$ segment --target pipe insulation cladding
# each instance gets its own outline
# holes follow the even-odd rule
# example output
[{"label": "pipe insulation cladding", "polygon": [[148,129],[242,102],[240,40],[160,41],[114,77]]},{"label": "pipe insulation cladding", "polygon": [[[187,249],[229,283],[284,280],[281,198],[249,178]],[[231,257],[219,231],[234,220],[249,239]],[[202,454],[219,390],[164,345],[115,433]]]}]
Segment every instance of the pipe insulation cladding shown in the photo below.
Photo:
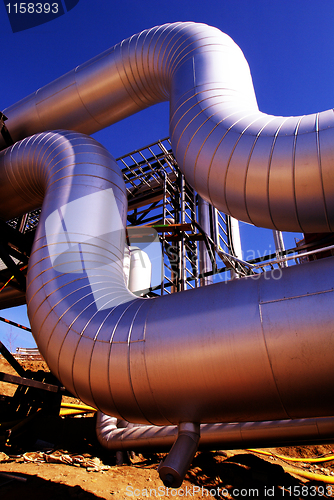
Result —
[{"label": "pipe insulation cladding", "polygon": [[105,413],[131,422],[161,425],[189,422],[203,423],[272,420],[328,416],[334,413],[334,399],[327,396],[334,390],[333,361],[333,283],[334,257],[271,272],[151,299],[143,299],[133,294],[126,288],[123,267],[127,198],[121,171],[112,156],[93,139],[75,131],[41,133],[21,141],[0,153],[0,216],[17,214],[22,206],[25,210],[35,208],[44,200],[29,264],[27,283],[27,302],[32,331],[41,353],[54,373],[70,392]]},{"label": "pipe insulation cladding", "polygon": [[[292,446],[304,443],[333,443],[334,421],[333,417],[324,418],[283,420],[264,422],[249,422],[206,424],[200,425],[200,434],[199,449],[209,449],[214,450],[219,448],[233,450],[239,448],[247,448],[255,446],[267,447],[286,446]],[[177,426],[151,426],[143,425],[125,428],[117,428],[117,419],[98,412],[96,424],[97,437],[101,445],[110,450],[126,450],[133,451],[151,449],[162,451],[169,450],[177,438],[178,430]]]},{"label": "pipe insulation cladding", "polygon": [[[217,29],[203,24],[187,22],[168,24],[146,30],[124,41],[4,110],[7,117],[6,125],[14,141],[46,130],[68,129],[90,134],[160,101],[170,100],[170,132],[173,150],[179,166],[194,189],[205,199],[224,212],[236,218],[258,226],[287,231],[316,232],[334,231],[334,172],[333,168],[334,110],[298,117],[276,117],[259,112],[248,65],[240,49],[229,36]],[[6,147],[1,136],[0,148]]]},{"label": "pipe insulation cladding", "polygon": [[[170,99],[172,145],[179,165],[188,180],[203,198],[236,218],[279,230],[333,231],[334,210],[333,137],[333,111],[297,118],[270,117],[258,111],[248,66],[238,46],[218,30],[201,24],[177,23],[147,30],[127,40],[6,110],[8,130],[16,143],[0,153],[0,217],[6,220],[44,204],[29,263],[27,282],[28,312],[34,337],[51,370],[72,393],[104,413],[135,423],[164,425],[188,422],[203,423],[256,421],[333,416],[334,412],[333,387],[333,289],[334,257],[154,299],[139,298],[129,291],[124,283],[123,263],[127,203],[123,177],[114,159],[99,143],[81,133],[91,133],[161,100]],[[69,129],[47,132],[52,128]]]}]

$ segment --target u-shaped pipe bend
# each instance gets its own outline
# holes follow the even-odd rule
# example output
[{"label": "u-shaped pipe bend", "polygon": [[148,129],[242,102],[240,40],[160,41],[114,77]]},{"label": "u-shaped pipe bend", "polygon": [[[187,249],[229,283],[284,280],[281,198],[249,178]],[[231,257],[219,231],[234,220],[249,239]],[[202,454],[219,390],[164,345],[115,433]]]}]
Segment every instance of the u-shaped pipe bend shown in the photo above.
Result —
[{"label": "u-shaped pipe bend", "polygon": [[298,117],[276,117],[259,112],[248,65],[241,51],[231,38],[217,29],[206,25],[188,22],[168,24],[149,29],[131,37],[3,111],[8,118],[7,128],[15,141],[44,130],[68,129],[90,134],[153,104],[166,100],[170,101],[170,133],[175,156],[188,181],[202,197],[224,212],[258,226],[290,231],[323,232],[334,230],[334,181],[332,151],[334,136],[334,110]]}]

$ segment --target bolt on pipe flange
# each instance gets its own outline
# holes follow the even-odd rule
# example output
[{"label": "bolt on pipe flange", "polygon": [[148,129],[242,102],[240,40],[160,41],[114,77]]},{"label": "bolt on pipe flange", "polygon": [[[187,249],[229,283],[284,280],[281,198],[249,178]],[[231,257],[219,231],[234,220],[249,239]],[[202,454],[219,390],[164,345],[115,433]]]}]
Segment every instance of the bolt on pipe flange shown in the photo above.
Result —
[{"label": "bolt on pipe flange", "polygon": [[198,448],[200,436],[200,425],[196,423],[191,423],[185,422],[178,425],[178,436],[169,453],[161,463],[158,468],[159,475],[165,486],[176,488],[181,485],[191,463]]}]

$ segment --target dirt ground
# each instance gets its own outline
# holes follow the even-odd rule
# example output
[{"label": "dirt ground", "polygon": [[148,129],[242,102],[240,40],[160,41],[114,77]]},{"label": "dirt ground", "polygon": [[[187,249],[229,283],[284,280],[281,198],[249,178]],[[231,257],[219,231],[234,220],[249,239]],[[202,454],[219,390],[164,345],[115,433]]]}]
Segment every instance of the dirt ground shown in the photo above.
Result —
[{"label": "dirt ground", "polygon": [[[95,499],[116,500],[155,498],[196,499],[205,498],[228,499],[251,498],[265,499],[269,497],[302,499],[309,498],[334,498],[334,445],[266,449],[274,455],[265,455],[248,450],[227,450],[197,453],[185,480],[179,489],[169,489],[164,486],[156,472],[163,453],[137,454],[129,459],[127,465],[116,465],[116,457],[98,444],[95,435],[95,418],[92,413],[84,417],[60,417],[56,415],[40,416],[29,421],[22,427],[16,423],[7,426],[1,417],[0,432],[0,498],[8,500],[30,499],[39,500]],[[0,381],[0,396],[13,396],[17,386]],[[25,361],[21,363],[25,369],[36,371],[47,368],[43,362]],[[333,461],[310,463],[305,460],[311,457],[330,456],[333,452]],[[15,374],[14,370],[0,356],[0,372]],[[318,481],[299,475],[306,472],[320,474],[324,480]],[[277,454],[286,456],[303,458],[305,462],[292,462],[277,457]],[[7,429],[14,427],[12,434]]]}]

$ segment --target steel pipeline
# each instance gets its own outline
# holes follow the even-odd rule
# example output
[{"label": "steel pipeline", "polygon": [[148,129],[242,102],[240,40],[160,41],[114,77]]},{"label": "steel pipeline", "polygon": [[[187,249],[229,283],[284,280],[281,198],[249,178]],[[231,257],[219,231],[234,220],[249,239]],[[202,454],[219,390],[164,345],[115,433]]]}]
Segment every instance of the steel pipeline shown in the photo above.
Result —
[{"label": "steel pipeline", "polygon": [[[334,417],[325,418],[303,419],[255,422],[204,424],[200,425],[200,434],[199,449],[245,449],[257,442],[257,446],[267,447],[278,446],[290,446],[303,443],[317,443],[332,442],[334,431]],[[117,419],[98,413],[96,426],[98,441],[109,450],[124,450],[143,451],[149,449],[160,451],[168,450],[174,443],[178,433],[178,426],[137,426],[129,428],[117,428]]]},{"label": "steel pipeline", "polygon": [[[126,194],[121,174],[111,155],[95,141],[76,132],[44,132],[24,139],[0,154],[0,215],[4,220],[44,204],[29,266],[27,296],[29,316],[37,344],[52,370],[69,390],[101,411],[132,422],[155,423],[257,421],[334,415],[334,404],[328,396],[333,389],[332,356],[333,294],[333,258],[217,285],[151,300],[139,299],[125,288],[123,272],[124,228],[126,217]],[[258,112],[247,63],[233,41],[217,29],[191,23],[177,23],[148,30],[120,44],[6,110],[7,127],[14,140],[57,126],[92,132],[160,100],[170,98],[173,150],[185,175],[203,197],[233,216],[264,226],[287,230],[322,231],[333,230],[333,172],[331,159],[333,111],[300,118],[274,118]]]},{"label": "steel pipeline", "polygon": [[136,297],[127,288],[124,281],[123,262],[127,200],[121,172],[112,156],[93,139],[74,132],[46,132],[23,140],[0,153],[0,215],[4,217],[36,207],[44,198],[41,216],[29,264],[27,290],[28,311],[33,333],[41,352],[51,369],[67,388],[85,402],[106,413],[131,422],[165,424],[185,422],[220,422],[251,421],[328,416],[333,415],[334,403],[328,396],[334,387],[332,341],[333,309],[333,257],[297,266],[149,300]]},{"label": "steel pipeline", "polygon": [[203,24],[189,23],[174,23],[148,29],[124,41],[58,79],[5,110],[7,128],[15,141],[45,130],[68,129],[90,134],[155,103],[170,100],[170,131],[174,154],[188,181],[202,197],[224,212],[259,226],[291,231],[314,232],[334,230],[334,183],[332,163],[332,147],[334,136],[334,110],[298,117],[275,117],[259,112],[248,65],[240,49],[228,36],[217,29]]}]

